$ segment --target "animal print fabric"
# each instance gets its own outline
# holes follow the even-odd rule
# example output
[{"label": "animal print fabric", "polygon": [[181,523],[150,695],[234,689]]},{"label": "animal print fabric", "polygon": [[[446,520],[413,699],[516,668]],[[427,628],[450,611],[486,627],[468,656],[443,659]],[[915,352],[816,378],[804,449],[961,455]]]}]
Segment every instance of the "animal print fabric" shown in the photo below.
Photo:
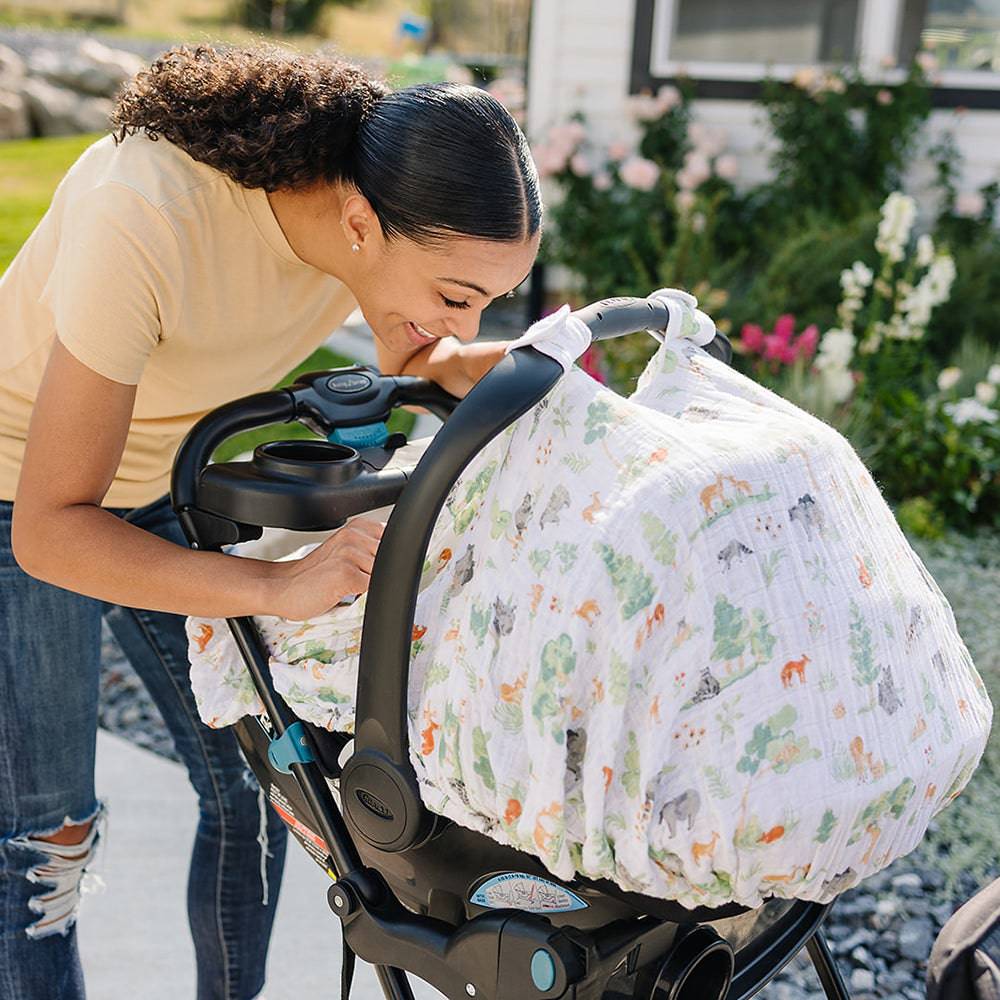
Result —
[{"label": "animal print fabric", "polygon": [[[917,846],[931,819],[966,785],[985,747],[993,711],[946,599],[906,541],[872,478],[846,440],[828,426],[684,340],[662,343],[627,400],[574,369],[533,409],[481,452],[454,486],[435,528],[420,582],[409,679],[410,754],[427,808],[539,858],[558,878],[605,877],[628,890],[696,905],[760,904],[767,895],[825,901]],[[299,715],[324,728],[352,731],[363,599],[313,621],[258,618],[277,688]],[[205,722],[218,727],[261,708],[223,621],[189,619],[193,683]]]}]

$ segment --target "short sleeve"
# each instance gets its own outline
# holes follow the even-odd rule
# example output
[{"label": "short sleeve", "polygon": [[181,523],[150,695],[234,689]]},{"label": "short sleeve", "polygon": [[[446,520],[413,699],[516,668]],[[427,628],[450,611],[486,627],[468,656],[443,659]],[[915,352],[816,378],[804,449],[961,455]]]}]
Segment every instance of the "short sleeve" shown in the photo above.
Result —
[{"label": "short sleeve", "polygon": [[79,361],[105,377],[124,384],[137,385],[150,353],[162,336],[170,301],[179,295],[178,241],[168,221],[141,195],[123,184],[105,183],[83,194],[66,206],[53,267],[40,298],[52,314],[57,337]]}]

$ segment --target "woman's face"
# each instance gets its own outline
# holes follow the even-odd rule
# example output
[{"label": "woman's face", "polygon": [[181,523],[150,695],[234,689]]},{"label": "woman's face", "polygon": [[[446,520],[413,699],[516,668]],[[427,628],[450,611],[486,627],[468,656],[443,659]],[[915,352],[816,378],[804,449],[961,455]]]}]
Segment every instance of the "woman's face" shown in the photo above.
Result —
[{"label": "woman's face", "polygon": [[466,343],[477,337],[482,313],[494,299],[504,296],[527,278],[538,251],[540,232],[523,243],[456,237],[432,249],[402,238],[388,242],[375,232],[354,256],[357,260],[352,289],[364,316],[377,339],[392,353],[410,353],[443,337],[454,336]]}]

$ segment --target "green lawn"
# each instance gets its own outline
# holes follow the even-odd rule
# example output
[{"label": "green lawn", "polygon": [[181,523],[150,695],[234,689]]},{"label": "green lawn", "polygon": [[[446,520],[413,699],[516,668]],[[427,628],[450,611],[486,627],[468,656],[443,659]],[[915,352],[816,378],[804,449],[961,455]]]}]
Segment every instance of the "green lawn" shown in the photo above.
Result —
[{"label": "green lawn", "polygon": [[47,208],[57,184],[67,169],[90,144],[100,137],[95,135],[0,142],[0,274],[4,271]]},{"label": "green lawn", "polygon": [[[48,207],[52,194],[65,172],[85,149],[100,137],[95,135],[0,142],[0,275],[5,270]],[[214,455],[216,461],[228,460],[262,442],[276,439],[314,437],[308,429],[296,423],[264,427],[237,435],[223,443]],[[280,382],[279,386],[287,385],[303,372],[349,365],[353,362],[325,348],[319,348]],[[408,411],[396,410],[389,423],[390,431],[409,433],[416,418]]]}]

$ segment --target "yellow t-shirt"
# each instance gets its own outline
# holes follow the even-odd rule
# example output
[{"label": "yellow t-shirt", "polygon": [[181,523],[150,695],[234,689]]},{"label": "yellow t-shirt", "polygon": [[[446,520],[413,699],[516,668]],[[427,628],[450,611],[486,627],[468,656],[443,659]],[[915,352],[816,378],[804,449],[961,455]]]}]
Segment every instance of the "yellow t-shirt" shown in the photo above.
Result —
[{"label": "yellow t-shirt", "polygon": [[172,461],[183,436],[200,417],[225,401],[271,387],[322,343],[357,305],[349,289],[340,281],[301,261],[290,248],[262,189],[246,189],[216,169],[196,161],[174,144],[137,134],[117,146],[110,135],[88,148],[64,176],[46,213],[0,280],[0,499],[14,500],[31,410],[55,335],[84,364],[113,381],[138,385],[126,446],[117,473],[102,504],[111,507],[141,507],[167,492]]}]

